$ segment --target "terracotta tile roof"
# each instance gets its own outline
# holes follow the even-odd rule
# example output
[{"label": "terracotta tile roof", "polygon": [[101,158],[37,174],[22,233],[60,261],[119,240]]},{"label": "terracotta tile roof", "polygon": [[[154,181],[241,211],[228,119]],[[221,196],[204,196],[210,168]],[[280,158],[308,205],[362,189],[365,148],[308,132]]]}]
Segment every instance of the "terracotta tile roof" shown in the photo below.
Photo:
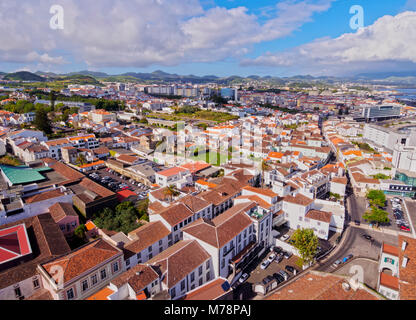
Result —
[{"label": "terracotta tile roof", "polygon": [[253,201],[261,207],[266,209],[270,209],[272,206],[273,205],[264,200],[258,196],[254,195],[247,195],[245,196],[240,196],[236,198],[235,199],[235,200],[242,199],[246,199],[252,201]]},{"label": "terracotta tile roof", "polygon": [[180,165],[182,166],[180,167],[190,171],[193,175],[194,174],[198,172],[211,167],[211,164],[208,164],[204,162],[196,162],[192,163],[188,163],[184,165]]},{"label": "terracotta tile roof", "polygon": [[253,202],[244,202],[246,203],[237,204],[220,215],[211,220],[205,219],[200,219],[183,228],[182,231],[187,233],[217,248],[221,248],[253,223],[249,216],[244,212],[246,212],[257,205]]},{"label": "terracotta tile roof", "polygon": [[114,293],[115,291],[107,287],[106,287],[95,293],[91,296],[85,299],[86,300],[97,300],[99,301],[108,300],[108,297]]},{"label": "terracotta tile roof", "polygon": [[93,269],[100,264],[109,261],[114,258],[122,255],[122,252],[105,241],[100,239],[75,250],[70,253],[59,258],[56,258],[48,262],[41,265],[52,279],[53,275],[50,272],[54,266],[59,266],[63,268],[63,279],[65,283],[86,272]]},{"label": "terracotta tile roof", "polygon": [[266,298],[266,300],[381,300],[382,298],[378,295],[370,290],[365,288],[355,290],[351,289],[346,291],[342,288],[342,284],[346,279],[342,276],[314,271],[309,271],[301,275],[293,282],[283,287]]},{"label": "terracotta tile roof", "polygon": [[389,288],[394,290],[399,291],[399,278],[393,276],[385,273],[381,271],[380,276],[380,285],[382,285]]},{"label": "terracotta tile roof", "polygon": [[83,174],[76,170],[71,168],[68,166],[62,163],[57,161],[52,161],[54,162],[49,162],[48,166],[69,180],[80,179],[86,176],[83,175]]},{"label": "terracotta tile roof", "polygon": [[232,290],[231,287],[228,291],[224,291],[222,285],[228,281],[222,278],[218,278],[211,281],[187,293],[183,300],[216,300]]},{"label": "terracotta tile roof", "polygon": [[263,195],[269,197],[273,198],[278,196],[279,195],[273,192],[273,191],[269,189],[256,188],[249,186],[247,186],[242,189],[245,190],[255,193]]},{"label": "terracotta tile roof", "polygon": [[102,186],[87,178],[85,178],[81,180],[82,181],[78,184],[85,188],[89,190],[102,197],[107,197],[115,195],[115,193],[108,189]]},{"label": "terracotta tile roof", "polygon": [[197,241],[181,240],[156,256],[147,262],[146,265],[151,265],[159,269],[161,273],[166,275],[163,281],[169,289],[176,285],[178,283],[190,273],[211,258],[211,257],[202,247]]},{"label": "terracotta tile roof", "polygon": [[48,191],[35,195],[25,199],[25,203],[31,204],[32,203],[38,202],[55,198],[60,197],[65,195],[66,194],[59,189],[55,189],[57,190]]},{"label": "terracotta tile roof", "polygon": [[317,210],[309,210],[307,214],[306,213],[305,218],[307,218],[320,221],[327,223],[330,223],[332,215],[332,213],[328,212],[321,211]]},{"label": "terracotta tile roof", "polygon": [[168,236],[170,232],[161,221],[154,221],[156,222],[151,222],[129,233],[129,238],[133,239],[133,241],[125,246],[123,250],[125,258],[125,260],[136,254],[142,251],[162,239]]},{"label": "terracotta tile roof", "polygon": [[0,271],[0,289],[7,287],[11,285],[27,279],[33,276],[37,273],[37,265],[53,258],[70,252],[70,249],[63,234],[58,226],[54,221],[49,213],[46,213],[33,217],[17,221],[17,222],[0,226],[0,229],[5,229],[24,223],[27,230],[29,230],[29,240],[32,248],[32,252],[38,252],[36,256],[33,256],[31,260],[25,262],[20,264]]},{"label": "terracotta tile roof", "polygon": [[184,169],[179,167],[174,167],[169,169],[157,172],[158,175],[161,175],[167,177],[176,175],[182,172],[188,171],[186,170],[188,169]]},{"label": "terracotta tile roof", "polygon": [[342,185],[347,185],[348,181],[346,177],[335,177],[333,178],[332,178],[331,182],[335,183],[344,184]]},{"label": "terracotta tile roof", "polygon": [[187,195],[178,201],[186,205],[192,212],[196,213],[205,208],[211,205],[210,204],[210,203],[201,198],[191,195]]},{"label": "terracotta tile roof", "polygon": [[384,243],[383,244],[382,252],[384,252],[391,255],[398,257],[399,255],[399,251],[397,247]]},{"label": "terracotta tile roof", "polygon": [[117,159],[119,161],[124,162],[130,164],[132,164],[139,159],[139,157],[128,155],[123,154],[123,155],[118,156]]},{"label": "terracotta tile roof", "polygon": [[73,216],[78,217],[78,215],[71,204],[58,202],[50,207],[49,208],[49,212],[56,223],[57,223],[67,216]]},{"label": "terracotta tile roof", "polygon": [[299,193],[294,197],[289,195],[289,196],[284,197],[283,201],[299,205],[304,206],[306,207],[312,203],[313,203],[313,199],[311,199]]},{"label": "terracotta tile roof", "polygon": [[193,216],[194,214],[187,206],[182,203],[175,203],[158,214],[164,219],[164,220],[172,226],[175,226],[186,219],[187,219]]},{"label": "terracotta tile roof", "polygon": [[147,266],[142,264],[140,264],[133,267],[112,280],[111,283],[119,289],[124,285],[128,283],[133,290],[136,295],[153,282],[159,278],[158,274],[151,266]]},{"label": "terracotta tile roof", "polygon": [[[399,284],[400,292],[399,292],[401,300],[416,300],[416,239],[399,235],[399,271],[400,279]],[[401,248],[403,241],[406,241],[407,244],[404,252]],[[405,257],[409,260],[408,261],[405,267],[401,266]]]}]

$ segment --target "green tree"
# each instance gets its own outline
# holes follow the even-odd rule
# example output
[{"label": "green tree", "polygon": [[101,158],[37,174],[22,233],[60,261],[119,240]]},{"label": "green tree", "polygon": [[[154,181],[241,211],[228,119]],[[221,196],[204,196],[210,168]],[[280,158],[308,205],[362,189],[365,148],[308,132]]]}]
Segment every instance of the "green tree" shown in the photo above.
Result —
[{"label": "green tree", "polygon": [[309,265],[312,263],[317,252],[318,243],[318,239],[313,230],[311,229],[297,229],[293,234],[291,238],[293,242],[294,247],[299,251],[303,265]]},{"label": "green tree", "polygon": [[33,122],[34,126],[39,130],[44,132],[47,135],[53,133],[50,119],[48,117],[48,113],[43,109],[38,109],[36,112],[34,121]]},{"label": "green tree", "polygon": [[370,211],[367,211],[363,216],[363,218],[367,221],[372,223],[376,223],[377,225],[382,224],[389,223],[388,212],[374,206],[373,206]]},{"label": "green tree", "polygon": [[80,166],[82,166],[86,164],[87,162],[87,161],[84,154],[79,154],[76,160],[76,163]]},{"label": "green tree", "polygon": [[75,229],[74,234],[74,235],[80,239],[85,239],[85,234],[87,230],[85,225],[83,224],[81,225],[80,225]]},{"label": "green tree", "polygon": [[370,190],[367,194],[367,198],[372,206],[385,207],[386,199],[386,197],[383,191],[379,190]]}]

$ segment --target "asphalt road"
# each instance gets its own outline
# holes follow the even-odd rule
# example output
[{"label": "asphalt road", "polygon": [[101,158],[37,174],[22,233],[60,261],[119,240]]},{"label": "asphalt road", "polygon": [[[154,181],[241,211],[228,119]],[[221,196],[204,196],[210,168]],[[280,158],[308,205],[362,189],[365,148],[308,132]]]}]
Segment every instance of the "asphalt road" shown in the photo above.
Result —
[{"label": "asphalt road", "polygon": [[[378,260],[382,243],[385,242],[391,244],[397,245],[397,239],[395,236],[381,233],[376,231],[364,230],[354,226],[349,226],[344,235],[345,238],[341,244],[340,249],[335,249],[336,253],[326,260],[322,262],[318,262],[318,266],[315,270],[327,272],[334,272],[337,268],[333,267],[333,263],[337,260],[341,260],[349,254],[353,254],[356,257],[360,257]],[[362,237],[363,233],[369,235],[375,240],[372,242]]]}]

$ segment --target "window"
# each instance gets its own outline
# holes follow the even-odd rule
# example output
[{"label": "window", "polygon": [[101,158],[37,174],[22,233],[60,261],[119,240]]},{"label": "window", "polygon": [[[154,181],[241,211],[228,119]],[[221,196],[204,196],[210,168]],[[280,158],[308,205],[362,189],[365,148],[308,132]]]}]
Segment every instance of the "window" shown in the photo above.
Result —
[{"label": "window", "polygon": [[172,240],[172,235],[171,232],[168,236],[168,240]]},{"label": "window", "polygon": [[163,251],[163,247],[159,247],[159,253]]},{"label": "window", "polygon": [[209,269],[210,267],[210,261],[207,261],[206,264],[206,269]]},{"label": "window", "polygon": [[159,240],[159,246],[162,246],[163,243],[162,240]]},{"label": "window", "polygon": [[22,296],[21,293],[20,287],[15,287],[17,288],[14,288],[15,295],[18,299],[19,298]]},{"label": "window", "polygon": [[114,262],[116,263],[113,263],[112,268],[113,266],[113,273],[117,272],[119,270],[119,266],[118,262]]},{"label": "window", "polygon": [[96,273],[95,275],[91,276],[91,280],[92,286],[96,284],[97,284],[98,281]]},{"label": "window", "polygon": [[223,257],[221,264],[221,268],[222,270],[225,266],[225,260]]},{"label": "window", "polygon": [[149,253],[148,259],[150,259],[148,260],[152,259],[153,256],[152,253]]},{"label": "window", "polygon": [[81,288],[82,286],[82,291],[86,291],[88,288],[88,281],[87,280],[83,280],[82,283]]},{"label": "window", "polygon": [[184,279],[181,283],[181,291],[184,291],[185,289],[185,281]]},{"label": "window", "polygon": [[299,221],[302,221],[303,219],[300,215],[299,217]]},{"label": "window", "polygon": [[129,266],[130,264],[130,260],[128,258],[126,261],[126,266]]},{"label": "window", "polygon": [[202,275],[203,268],[201,267],[203,266],[200,266],[198,271],[200,276],[201,275]]},{"label": "window", "polygon": [[210,272],[207,272],[206,277],[206,281],[209,281],[210,279]]},{"label": "window", "polygon": [[317,224],[319,226],[322,224],[318,221]]},{"label": "window", "polygon": [[67,299],[70,300],[74,298],[74,292],[72,288],[68,290],[67,289],[66,295],[67,293]]},{"label": "window", "polygon": [[195,275],[193,271],[191,274],[190,280],[191,278],[191,282],[193,282],[195,279]]},{"label": "window", "polygon": [[35,289],[39,288],[40,287],[39,282],[40,281],[36,278],[34,279],[33,280],[33,285]]},{"label": "window", "polygon": [[173,299],[176,295],[176,291],[175,288],[172,288],[171,290],[171,294],[170,294]]},{"label": "window", "polygon": [[140,259],[141,257],[141,253],[140,251],[137,255],[137,259]]},{"label": "window", "polygon": [[106,277],[106,270],[104,269],[103,268],[100,272],[101,278],[101,280],[104,280]]},{"label": "window", "polygon": [[203,279],[201,277],[199,280],[199,285],[200,287],[203,283]]},{"label": "window", "polygon": [[238,242],[241,242],[241,234],[239,234],[238,237]]},{"label": "window", "polygon": [[149,252],[152,252],[152,246],[149,246],[148,249]]},{"label": "window", "polygon": [[60,229],[63,231],[65,231],[65,225],[60,225]]}]

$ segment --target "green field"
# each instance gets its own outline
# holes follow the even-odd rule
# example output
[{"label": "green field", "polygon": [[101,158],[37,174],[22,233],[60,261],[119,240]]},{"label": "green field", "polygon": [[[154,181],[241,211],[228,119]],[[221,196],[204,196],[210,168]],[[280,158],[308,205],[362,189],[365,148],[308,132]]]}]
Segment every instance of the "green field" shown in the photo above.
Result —
[{"label": "green field", "polygon": [[210,164],[217,166],[219,166],[228,162],[229,158],[227,154],[223,154],[218,152],[212,152],[212,151],[208,153],[199,153],[198,156],[190,156],[190,159],[197,161],[204,161]]}]

